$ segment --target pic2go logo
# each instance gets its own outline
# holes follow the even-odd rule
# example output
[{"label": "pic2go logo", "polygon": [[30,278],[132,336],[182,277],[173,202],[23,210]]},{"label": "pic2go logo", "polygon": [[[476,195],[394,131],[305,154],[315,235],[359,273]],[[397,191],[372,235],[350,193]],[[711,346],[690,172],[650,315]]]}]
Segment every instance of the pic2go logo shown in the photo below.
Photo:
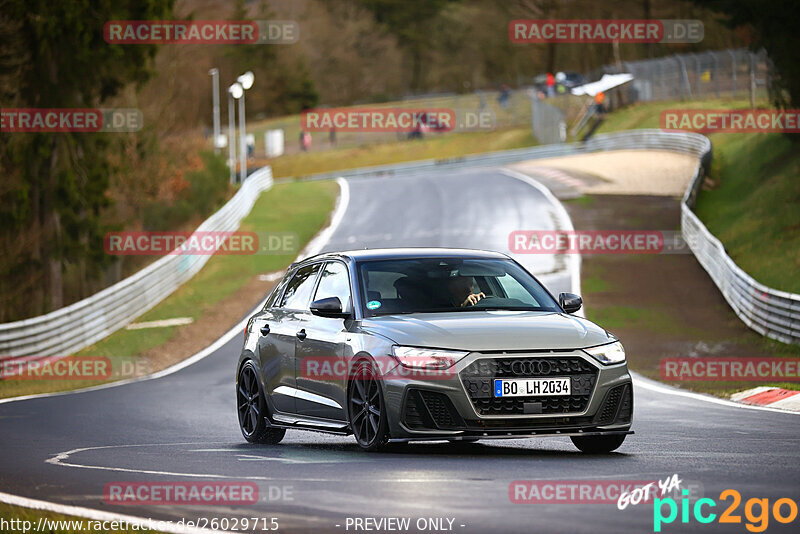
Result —
[{"label": "pic2go logo", "polygon": [[[709,498],[698,499],[693,506],[689,504],[689,491],[683,489],[680,510],[677,502],[671,498],[655,499],[653,503],[653,524],[654,532],[661,532],[663,524],[672,524],[677,518],[680,511],[681,523],[687,524],[691,521],[690,512],[698,523],[713,523],[718,516],[710,510],[717,506],[717,502]],[[744,504],[744,515],[748,522],[744,525],[747,531],[757,533],[765,531],[769,524],[770,515],[778,522],[784,524],[790,523],[798,517],[798,504],[789,498],[782,498],[775,500],[770,509],[770,501],[766,498],[751,498]],[[720,516],[717,522],[723,524],[742,524],[742,517],[735,514],[742,501],[741,495],[737,490],[727,489],[720,493],[719,501],[733,500]]]}]

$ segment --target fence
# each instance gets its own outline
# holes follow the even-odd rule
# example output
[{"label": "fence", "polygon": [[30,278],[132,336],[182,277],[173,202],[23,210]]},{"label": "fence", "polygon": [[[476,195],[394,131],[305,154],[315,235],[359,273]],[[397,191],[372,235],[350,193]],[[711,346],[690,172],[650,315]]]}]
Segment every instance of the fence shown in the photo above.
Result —
[{"label": "fence", "polygon": [[[755,105],[756,98],[763,96],[765,87],[769,84],[770,68],[768,59],[764,51],[757,53],[741,49],[684,54],[648,60],[622,62],[618,65],[607,65],[593,71],[587,76],[587,80],[600,79],[603,74],[631,73],[634,77],[632,81],[607,92],[604,106],[608,112],[632,103],[668,100],[685,100],[715,97],[749,97],[751,108]],[[560,110],[561,114],[570,125],[569,132],[572,136],[578,135],[591,115],[591,99],[575,97],[568,94],[558,94],[542,102],[534,100],[533,135],[544,142],[561,142],[561,125],[553,121],[535,121],[538,102],[545,103]]]},{"label": "fence", "polygon": [[[443,159],[420,160],[406,163],[357,168],[309,175],[301,178],[305,180],[325,180],[343,176],[347,178],[396,175],[443,170],[464,166],[485,167],[502,165],[535,159],[552,158],[609,150],[636,149],[662,149],[694,154],[700,157],[702,153],[704,136],[688,133],[665,132],[658,130],[632,130],[598,135],[584,142],[553,144]],[[293,178],[284,178],[277,181],[289,181]]]},{"label": "fence", "polygon": [[534,96],[531,99],[531,123],[533,135],[540,143],[547,144],[562,143],[566,141],[567,137],[567,128],[564,115],[559,109],[548,104]]},{"label": "fence", "polygon": [[[503,93],[498,90],[469,92],[461,94],[449,93],[410,96],[391,103],[362,103],[347,107],[352,109],[361,108],[450,109],[456,114],[456,124],[453,133],[475,131],[487,131],[482,128],[470,127],[463,118],[467,115],[488,113],[492,119],[490,129],[529,126],[531,117],[531,109],[528,92],[524,88]],[[409,139],[409,132],[353,132],[337,131],[333,136],[328,132],[313,132],[311,151],[322,151],[337,148],[349,148]],[[301,130],[300,117],[292,116],[269,120],[251,128],[256,129],[256,137],[260,138],[267,129],[284,129],[287,154],[299,152],[299,137]],[[257,157],[264,155],[261,151],[264,143],[256,142]],[[448,132],[436,132],[434,136],[452,135]]]},{"label": "fence", "polygon": [[[800,344],[800,295],[772,289],[758,282],[745,272],[728,256],[722,243],[712,234],[692,211],[696,201],[696,197],[704,178],[702,167],[695,176],[682,201],[682,234],[698,261],[709,274],[730,306],[744,323],[754,330],[767,337],[786,343]],[[710,159],[710,145],[708,151]]]},{"label": "fence", "polygon": [[743,49],[728,49],[728,50],[683,54],[654,59],[622,62],[618,65],[608,65],[593,72],[593,77],[599,78],[603,74],[625,72],[634,74],[634,80],[621,90],[621,94],[627,102],[687,99],[698,99],[723,96],[742,97],[748,94],[753,102],[758,90],[767,86],[770,71],[768,59],[764,51],[756,53]]},{"label": "fence", "polygon": [[[201,269],[211,256],[175,254],[163,257],[131,276],[81,301],[44,315],[15,322],[0,324],[0,359],[23,356],[40,357],[69,355],[107,336],[158,304]],[[231,200],[198,227],[196,232],[221,231],[232,231],[238,228],[240,222],[249,212],[261,192],[270,188],[273,182],[271,168],[265,167],[250,176]]]}]

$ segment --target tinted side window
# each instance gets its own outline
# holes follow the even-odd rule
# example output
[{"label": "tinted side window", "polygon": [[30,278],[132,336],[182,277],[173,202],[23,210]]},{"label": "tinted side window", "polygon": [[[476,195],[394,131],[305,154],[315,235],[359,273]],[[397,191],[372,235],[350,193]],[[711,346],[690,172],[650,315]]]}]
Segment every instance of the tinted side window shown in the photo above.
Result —
[{"label": "tinted side window", "polygon": [[310,296],[313,289],[317,273],[321,264],[316,264],[299,269],[287,286],[281,301],[280,307],[296,310],[306,310],[308,306]]},{"label": "tinted side window", "polygon": [[267,300],[263,309],[265,310],[271,307],[275,307],[279,305],[278,299],[283,289],[287,284],[291,276],[287,273],[274,287],[269,296]]},{"label": "tinted side window", "polygon": [[338,297],[344,310],[347,310],[350,297],[350,288],[347,268],[344,264],[337,262],[328,262],[320,277],[319,285],[313,300],[331,297]]}]

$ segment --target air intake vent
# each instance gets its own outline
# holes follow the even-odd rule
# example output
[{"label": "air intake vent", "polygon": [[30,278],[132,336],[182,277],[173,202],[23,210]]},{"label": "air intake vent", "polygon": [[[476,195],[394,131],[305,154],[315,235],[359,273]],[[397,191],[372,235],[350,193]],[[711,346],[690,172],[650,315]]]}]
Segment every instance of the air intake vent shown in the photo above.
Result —
[{"label": "air intake vent", "polygon": [[412,389],[407,393],[404,411],[404,419],[406,426],[412,429],[451,429],[462,428],[466,425],[446,394],[424,390]]}]

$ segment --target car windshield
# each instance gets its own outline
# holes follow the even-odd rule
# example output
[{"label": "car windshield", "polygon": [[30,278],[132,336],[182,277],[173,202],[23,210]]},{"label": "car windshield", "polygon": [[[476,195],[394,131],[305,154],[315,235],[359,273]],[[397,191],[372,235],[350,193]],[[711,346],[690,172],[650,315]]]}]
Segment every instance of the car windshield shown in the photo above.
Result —
[{"label": "car windshield", "polygon": [[365,317],[395,314],[488,310],[517,310],[557,312],[561,310],[552,297],[536,280],[513,261],[497,259],[418,258],[359,262],[358,269],[362,298],[362,309]]}]

